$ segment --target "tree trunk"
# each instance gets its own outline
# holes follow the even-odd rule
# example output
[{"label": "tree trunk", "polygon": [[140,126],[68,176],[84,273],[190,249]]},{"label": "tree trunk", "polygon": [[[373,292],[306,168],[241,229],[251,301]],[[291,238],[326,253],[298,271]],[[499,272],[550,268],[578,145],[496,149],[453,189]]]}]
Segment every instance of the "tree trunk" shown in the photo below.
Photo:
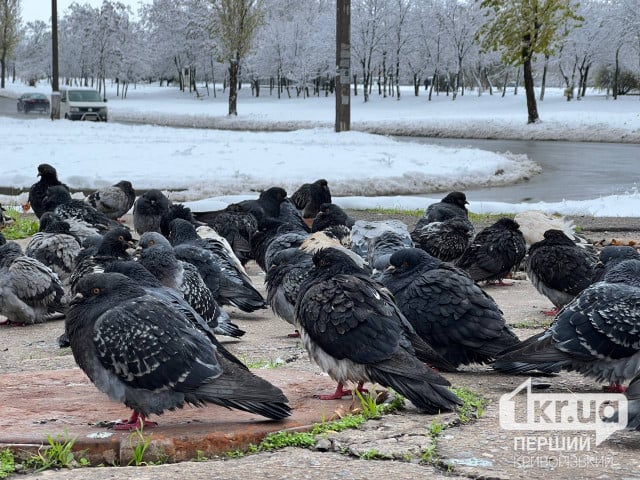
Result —
[{"label": "tree trunk", "polygon": [[0,88],[5,88],[5,80],[6,60],[4,53],[2,59],[0,59]]},{"label": "tree trunk", "polygon": [[437,68],[434,72],[432,79],[432,81],[429,89],[428,100],[431,101],[432,97],[432,93],[435,85],[438,78],[438,72]]},{"label": "tree trunk", "polygon": [[[414,96],[419,96],[419,89],[420,85],[419,78],[416,76],[418,75],[414,73],[413,76]],[[398,93],[398,100],[400,96],[398,91]]]},{"label": "tree trunk", "polygon": [[548,69],[548,67],[549,55],[545,55],[545,59],[541,83],[541,87],[539,100],[542,101],[544,100],[544,97],[546,85],[546,80]]},{"label": "tree trunk", "polygon": [[229,104],[228,115],[230,116],[232,115],[237,116],[237,92],[238,70],[238,60],[236,55],[236,58],[230,60],[229,67],[229,93],[228,106]]},{"label": "tree trunk", "polygon": [[354,92],[354,96],[356,96],[358,95],[357,80],[357,74],[353,74],[353,78]]},{"label": "tree trunk", "polygon": [[[518,67],[517,71],[514,90],[514,95],[516,95],[518,94],[518,90],[520,78],[520,70]],[[531,63],[530,66],[531,68]]]},{"label": "tree trunk", "polygon": [[528,118],[528,124],[535,123],[539,120],[539,118],[535,96],[532,68],[532,63],[529,55],[524,61],[523,70],[524,84],[527,102]]},{"label": "tree trunk", "polygon": [[588,76],[590,68],[590,65],[587,65],[585,68],[582,85],[581,96],[582,97],[584,97],[586,93],[587,84]]},{"label": "tree trunk", "polygon": [[615,57],[615,65],[613,83],[613,96],[614,100],[617,100],[618,95],[619,73],[620,73],[619,58],[620,47],[619,46],[616,50]]}]

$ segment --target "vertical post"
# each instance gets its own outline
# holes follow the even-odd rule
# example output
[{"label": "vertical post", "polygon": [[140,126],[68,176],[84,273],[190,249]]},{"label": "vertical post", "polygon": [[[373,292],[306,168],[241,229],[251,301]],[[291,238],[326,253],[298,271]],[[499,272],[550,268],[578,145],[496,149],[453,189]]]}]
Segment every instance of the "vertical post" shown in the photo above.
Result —
[{"label": "vertical post", "polygon": [[350,62],[351,58],[350,47],[350,0],[337,0],[336,23],[336,109],[335,132],[350,131]]},{"label": "vertical post", "polygon": [[60,119],[60,101],[59,82],[58,59],[58,39],[57,16],[57,0],[51,0],[51,7],[52,13],[51,17],[52,27],[52,91],[50,109],[51,120]]}]

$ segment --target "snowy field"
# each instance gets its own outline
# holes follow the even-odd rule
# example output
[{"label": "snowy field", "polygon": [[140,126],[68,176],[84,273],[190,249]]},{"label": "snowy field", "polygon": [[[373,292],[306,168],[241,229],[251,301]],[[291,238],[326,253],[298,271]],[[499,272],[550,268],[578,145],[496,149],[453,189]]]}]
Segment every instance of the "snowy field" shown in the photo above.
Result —
[{"label": "snowy field", "polygon": [[[128,178],[137,189],[158,188],[168,190],[175,201],[186,201],[197,210],[218,209],[240,198],[254,198],[258,190],[278,184],[292,193],[300,184],[326,177],[338,204],[346,208],[387,208],[420,209],[444,196],[441,192],[510,183],[539,172],[539,167],[524,156],[489,152],[476,149],[457,149],[403,142],[361,131],[333,133],[334,97],[278,99],[263,88],[259,98],[251,97],[249,88],[241,89],[237,118],[227,118],[227,95],[206,96],[206,89],[200,87],[201,98],[167,87],[141,86],[129,89],[127,100],[116,97],[114,87],[108,89],[110,123],[52,122],[46,118],[26,120],[0,117],[0,134],[3,140],[0,166],[0,187],[27,188],[34,182],[38,163],[49,162],[57,168],[61,179],[74,188],[91,189]],[[527,126],[524,90],[517,95],[510,93],[505,97],[470,92],[454,101],[442,94],[428,103],[424,92],[415,98],[410,90],[404,92],[401,100],[380,97],[374,92],[369,103],[362,103],[362,96],[352,96],[352,129],[402,134],[432,134],[481,138],[552,139],[640,143],[640,98],[620,97],[616,102],[602,94],[592,94],[579,101],[566,102],[559,89],[547,90],[545,101],[538,103],[541,123]],[[505,213],[535,208],[551,212],[605,216],[635,216],[640,209],[640,194],[631,191],[626,195],[560,203],[518,204],[487,202],[469,206],[471,211]],[[0,95],[14,98],[31,88],[10,84]],[[27,196],[0,196],[2,204],[21,204]],[[119,124],[118,120],[147,122],[154,125]],[[230,131],[234,128],[264,131]],[[48,93],[46,85],[36,90]],[[428,194],[420,198],[409,195]],[[204,129],[177,127],[208,127]]]}]

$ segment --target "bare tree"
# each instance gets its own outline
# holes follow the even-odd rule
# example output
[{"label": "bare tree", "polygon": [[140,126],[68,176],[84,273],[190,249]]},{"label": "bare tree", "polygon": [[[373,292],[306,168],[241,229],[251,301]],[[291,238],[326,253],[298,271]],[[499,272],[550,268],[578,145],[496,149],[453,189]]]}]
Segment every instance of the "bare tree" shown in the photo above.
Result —
[{"label": "bare tree", "polygon": [[263,0],[210,0],[216,15],[212,24],[212,34],[216,38],[223,57],[229,61],[229,110],[228,115],[237,115],[237,102],[238,74],[241,61],[250,51],[255,33],[263,21]]},{"label": "bare tree", "polygon": [[11,58],[19,40],[19,30],[21,5],[19,0],[0,0],[0,88],[5,88],[5,79],[7,60]]}]

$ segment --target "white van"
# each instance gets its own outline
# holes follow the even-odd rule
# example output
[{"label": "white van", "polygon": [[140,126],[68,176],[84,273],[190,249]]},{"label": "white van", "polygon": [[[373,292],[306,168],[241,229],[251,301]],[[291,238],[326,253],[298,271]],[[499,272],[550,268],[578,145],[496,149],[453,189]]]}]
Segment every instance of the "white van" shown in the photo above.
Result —
[{"label": "white van", "polygon": [[78,87],[65,87],[60,89],[60,116],[65,119],[76,120],[107,121],[108,114],[106,102],[95,89]]}]

